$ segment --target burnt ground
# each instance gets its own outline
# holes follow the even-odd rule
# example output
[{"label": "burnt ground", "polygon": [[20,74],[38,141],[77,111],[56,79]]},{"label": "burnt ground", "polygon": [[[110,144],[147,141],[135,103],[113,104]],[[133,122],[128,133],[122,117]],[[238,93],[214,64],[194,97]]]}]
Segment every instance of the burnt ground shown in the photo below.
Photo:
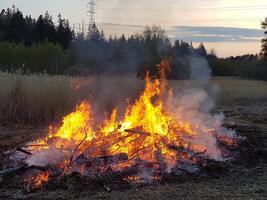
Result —
[{"label": "burnt ground", "polygon": [[[212,173],[204,177],[196,179],[163,181],[162,183],[148,186],[133,186],[129,188],[118,188],[109,193],[100,188],[94,188],[90,184],[86,186],[72,180],[70,185],[64,189],[46,189],[30,194],[25,194],[23,190],[21,181],[15,176],[9,183],[5,184],[0,187],[0,199],[145,199],[234,199],[267,199],[267,104],[265,100],[254,102],[238,101],[216,107],[218,111],[223,111],[227,118],[226,124],[236,123],[236,130],[243,136],[247,137],[247,143],[240,147],[241,153],[240,158],[235,161],[228,162],[214,168]],[[16,127],[4,128],[0,128],[0,153],[12,148],[19,144],[29,141],[42,135],[45,133],[45,129],[35,128],[20,128]]]}]

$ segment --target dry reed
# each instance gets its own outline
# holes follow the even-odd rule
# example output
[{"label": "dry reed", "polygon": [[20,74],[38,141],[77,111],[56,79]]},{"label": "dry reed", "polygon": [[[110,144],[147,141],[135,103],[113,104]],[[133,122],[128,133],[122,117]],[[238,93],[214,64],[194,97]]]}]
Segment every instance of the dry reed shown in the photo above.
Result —
[{"label": "dry reed", "polygon": [[[22,75],[18,73],[14,74],[0,72],[0,116],[1,124],[27,124],[36,125],[57,120],[72,110],[79,101],[86,99],[92,103],[96,113],[102,116],[104,111],[111,112],[114,107],[124,108],[127,102],[126,100],[133,101],[144,87],[144,82],[134,77],[128,76],[96,76],[84,78],[79,78],[64,76],[53,76],[45,74],[40,74]],[[266,82],[248,80],[216,78],[204,83],[197,81],[170,81],[175,93],[188,87],[204,87],[213,96],[218,97],[218,103],[224,103],[242,100],[250,100],[254,101],[267,99],[267,86]]]}]

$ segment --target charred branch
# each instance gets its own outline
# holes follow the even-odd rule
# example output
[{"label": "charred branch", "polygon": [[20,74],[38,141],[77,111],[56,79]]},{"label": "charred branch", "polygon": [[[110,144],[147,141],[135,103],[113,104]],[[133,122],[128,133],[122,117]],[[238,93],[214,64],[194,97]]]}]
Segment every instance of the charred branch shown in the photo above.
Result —
[{"label": "charred branch", "polygon": [[22,164],[14,168],[11,168],[0,171],[0,177],[4,177],[9,176],[15,173],[17,173],[22,170],[24,170],[27,166],[27,164]]},{"label": "charred branch", "polygon": [[195,152],[188,148],[186,148],[182,146],[180,146],[168,145],[167,147],[172,150],[174,150],[180,153],[183,153],[187,154],[190,158],[194,158],[193,157],[205,154],[207,152],[206,148],[203,152]]},{"label": "charred branch", "polygon": [[15,150],[23,153],[27,155],[32,155],[32,153],[28,151],[21,148],[18,148]]}]

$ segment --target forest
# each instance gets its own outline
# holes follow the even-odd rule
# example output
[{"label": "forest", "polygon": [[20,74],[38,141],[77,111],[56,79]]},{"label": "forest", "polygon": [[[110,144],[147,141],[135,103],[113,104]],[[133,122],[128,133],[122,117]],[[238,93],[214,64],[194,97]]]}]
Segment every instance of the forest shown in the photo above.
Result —
[{"label": "forest", "polygon": [[[171,64],[171,68],[168,79],[186,79],[190,78],[190,65],[194,59],[203,59],[207,61],[210,66],[213,76],[230,76],[264,80],[267,80],[267,66],[266,62],[267,54],[267,39],[262,39],[262,51],[255,55],[243,55],[234,57],[222,58],[217,57],[214,51],[207,52],[203,42],[196,48],[191,43],[177,40],[172,43],[161,27],[157,26],[145,27],[142,33],[129,36],[106,36],[103,30],[99,30],[95,24],[90,34],[83,34],[75,33],[70,27],[68,20],[62,18],[59,13],[57,21],[55,23],[48,12],[34,20],[31,16],[24,16],[20,10],[14,6],[0,12],[0,70],[6,72],[35,73],[61,74],[87,76],[85,75],[108,74],[119,75],[132,74],[138,77],[144,77],[147,71],[154,76],[158,76],[157,64],[168,58]],[[267,30],[267,18],[262,24],[262,29]]]}]

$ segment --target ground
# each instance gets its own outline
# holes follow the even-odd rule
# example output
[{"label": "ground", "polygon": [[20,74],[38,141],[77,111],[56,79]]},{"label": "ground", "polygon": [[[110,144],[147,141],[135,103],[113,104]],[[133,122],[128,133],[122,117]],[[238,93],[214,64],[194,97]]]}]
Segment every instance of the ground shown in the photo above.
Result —
[{"label": "ground", "polygon": [[[237,132],[243,136],[247,137],[248,146],[239,160],[232,162],[223,167],[218,175],[211,177],[203,177],[197,180],[175,181],[169,181],[150,186],[138,186],[125,189],[119,189],[115,190],[110,193],[100,189],[95,191],[85,188],[82,189],[74,187],[67,190],[60,189],[54,190],[45,190],[30,194],[24,194],[20,186],[18,185],[12,189],[7,189],[4,185],[0,189],[0,199],[154,199],[243,199],[267,199],[267,101],[266,97],[260,98],[249,95],[241,98],[235,98],[227,101],[220,101],[216,107],[216,111],[223,111],[226,116],[226,125],[236,124]],[[15,146],[38,137],[46,132],[45,128],[21,128],[11,127],[0,128],[0,150],[2,152]],[[261,92],[266,93],[266,91]]]}]

